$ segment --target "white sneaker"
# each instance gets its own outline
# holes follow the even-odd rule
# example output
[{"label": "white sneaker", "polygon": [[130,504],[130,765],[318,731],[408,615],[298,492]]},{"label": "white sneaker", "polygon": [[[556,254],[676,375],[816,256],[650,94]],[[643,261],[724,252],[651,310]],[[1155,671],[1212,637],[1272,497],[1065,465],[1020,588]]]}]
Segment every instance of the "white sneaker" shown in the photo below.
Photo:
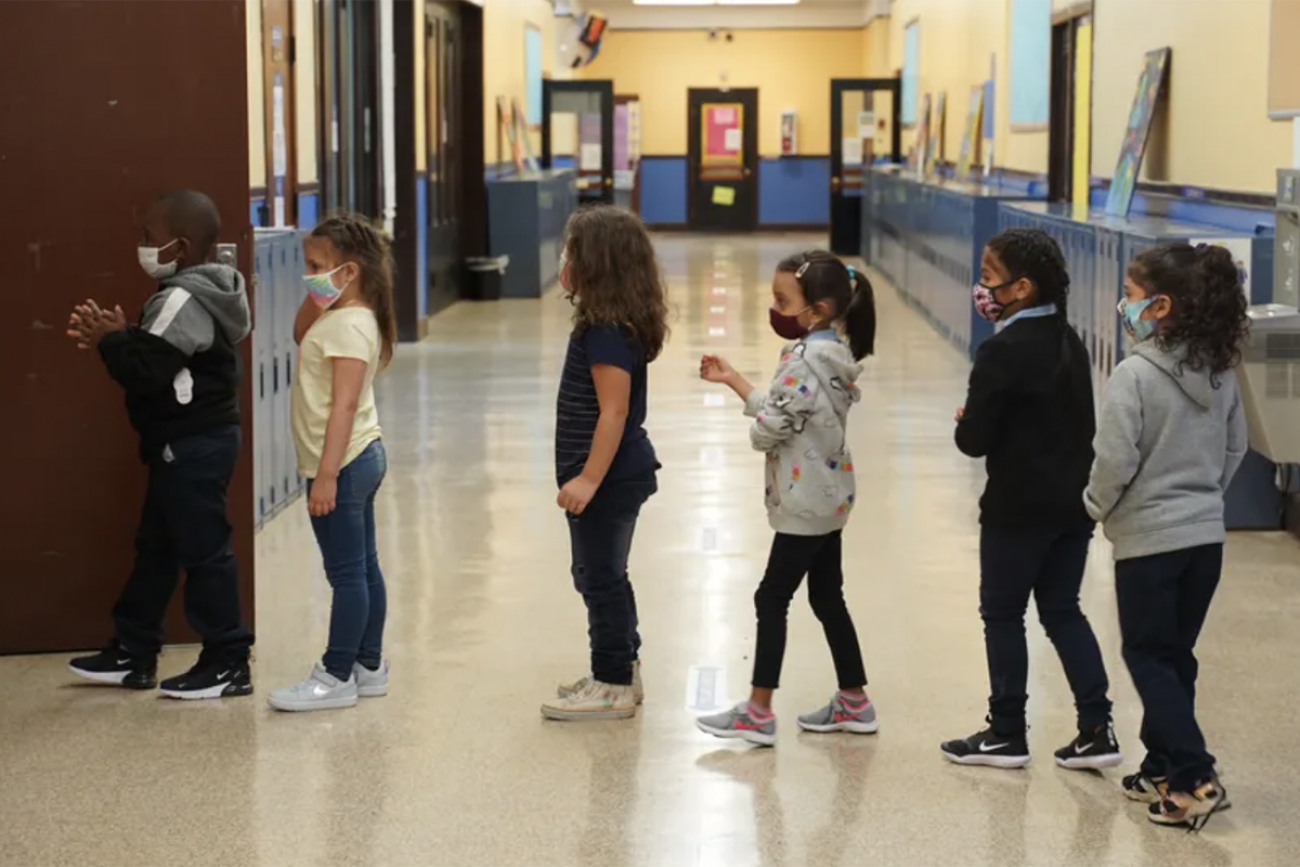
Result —
[{"label": "white sneaker", "polygon": [[356,706],[358,699],[357,681],[355,675],[347,681],[341,681],[328,673],[318,661],[308,678],[293,686],[272,692],[267,700],[272,708],[283,711],[299,712],[345,708]]},{"label": "white sneaker", "polygon": [[[592,677],[588,675],[575,681],[561,684],[557,686],[557,697],[563,699],[582,691],[592,682]],[[633,672],[632,688],[636,705],[641,705],[644,701],[644,690],[641,671],[641,664],[639,660],[634,663]]]},{"label": "white sneaker", "polygon": [[558,698],[543,704],[541,709],[543,716],[549,719],[563,721],[626,719],[635,716],[636,704],[632,687],[628,685],[612,685],[589,679],[584,688],[564,698]]},{"label": "white sneaker", "polygon": [[389,661],[383,660],[378,669],[373,671],[358,663],[354,664],[354,679],[356,683],[358,696],[362,698],[387,696],[389,684]]}]

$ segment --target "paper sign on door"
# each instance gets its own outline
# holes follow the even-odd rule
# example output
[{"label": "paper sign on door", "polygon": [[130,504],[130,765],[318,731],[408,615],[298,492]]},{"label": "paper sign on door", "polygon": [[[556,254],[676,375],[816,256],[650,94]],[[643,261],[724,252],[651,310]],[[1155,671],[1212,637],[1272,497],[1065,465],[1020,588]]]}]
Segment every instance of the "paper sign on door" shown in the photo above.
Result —
[{"label": "paper sign on door", "polygon": [[729,207],[735,205],[736,192],[734,187],[714,186],[712,193],[712,203],[716,205]]}]

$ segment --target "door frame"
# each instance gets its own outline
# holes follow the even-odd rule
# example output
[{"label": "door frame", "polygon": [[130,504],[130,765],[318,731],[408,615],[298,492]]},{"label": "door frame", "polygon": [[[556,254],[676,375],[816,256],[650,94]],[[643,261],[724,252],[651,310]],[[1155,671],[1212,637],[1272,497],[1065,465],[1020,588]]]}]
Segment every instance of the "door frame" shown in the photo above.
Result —
[{"label": "door frame", "polygon": [[[832,252],[842,255],[859,255],[861,243],[861,208],[850,210],[837,207],[837,195],[844,199],[845,177],[840,131],[843,127],[843,97],[845,93],[860,91],[870,94],[886,90],[891,96],[890,141],[890,161],[896,164],[901,161],[902,103],[901,91],[902,85],[901,76],[885,78],[835,78],[830,81],[830,138],[829,145],[830,183],[828,189],[828,239]],[[837,233],[836,210],[844,211],[848,223]],[[836,244],[836,238],[842,236],[846,243]],[[863,166],[864,173],[871,167]]]},{"label": "door frame", "polygon": [[1073,197],[1074,159],[1076,148],[1075,108],[1078,91],[1076,80],[1078,65],[1078,32],[1080,24],[1093,14],[1093,2],[1085,0],[1054,15],[1052,19],[1050,54],[1051,62],[1049,93],[1049,112],[1048,201],[1071,201]]},{"label": "door frame", "polygon": [[285,124],[286,170],[283,190],[279,191],[285,201],[285,226],[296,226],[298,221],[297,140],[296,117],[296,56],[295,3],[301,0],[262,0],[262,35],[265,181],[266,195],[262,225],[273,226],[274,202],[276,196],[274,166],[274,103],[273,98],[274,74],[271,68],[274,48],[271,37],[271,27],[266,14],[267,7],[271,2],[282,3],[289,10],[282,41],[286,67],[283,108]]},{"label": "door frame", "polygon": [[[600,203],[612,204],[614,200],[613,178],[614,118],[614,81],[606,79],[578,80],[563,80],[543,79],[542,118],[542,143],[541,166],[547,170],[553,169],[552,135],[552,115],[553,93],[599,93],[602,119],[602,133],[601,137],[602,157]],[[575,177],[581,176],[580,153],[575,160]],[[579,188],[579,201],[583,198]]]},{"label": "door frame", "polygon": [[706,102],[725,102],[734,95],[752,95],[754,108],[742,122],[744,182],[750,186],[752,194],[748,197],[750,206],[745,212],[745,226],[733,230],[739,232],[756,232],[759,224],[759,123],[761,106],[759,87],[736,88],[692,87],[687,92],[687,175],[686,182],[687,228],[692,231],[714,231],[698,227],[695,211],[694,187],[701,159],[701,125],[699,107]]}]

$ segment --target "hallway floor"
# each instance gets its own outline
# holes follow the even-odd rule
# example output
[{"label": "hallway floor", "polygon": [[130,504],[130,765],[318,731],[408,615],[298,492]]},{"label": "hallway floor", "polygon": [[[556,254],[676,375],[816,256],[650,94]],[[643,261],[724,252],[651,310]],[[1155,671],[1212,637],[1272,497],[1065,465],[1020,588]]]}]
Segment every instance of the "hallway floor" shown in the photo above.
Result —
[{"label": "hallway floor", "polygon": [[[876,282],[882,332],[849,427],[859,483],[858,508],[845,536],[846,582],[883,728],[877,737],[798,735],[793,717],[822,705],[835,688],[828,651],[802,593],[793,604],[776,750],[755,750],[710,739],[692,726],[693,710],[745,695],[754,629],[752,597],[771,543],[762,503],[762,457],[750,451],[738,400],[696,378],[701,353],[723,353],[755,382],[767,382],[780,348],[767,323],[770,275],[779,257],[822,240],[794,235],[720,239],[679,236],[659,239],[678,317],[666,355],[651,368],[650,431],[666,469],[639,525],[631,570],[641,608],[647,702],[635,721],[587,724],[544,723],[537,709],[557,683],[585,672],[585,614],[568,574],[568,532],[555,500],[552,459],[554,401],[570,313],[563,298],[456,306],[435,320],[428,342],[404,348],[380,387],[390,471],[380,499],[380,547],[389,587],[388,651],[393,661],[393,694],[344,711],[291,715],[268,710],[265,695],[305,675],[325,643],[329,596],[303,504],[295,504],[258,536],[258,640],[254,698],[189,704],[75,684],[62,657],[0,658],[0,865],[673,865],[1240,865],[1292,865],[1300,851],[1300,765],[1292,765],[1300,684],[1300,549],[1286,535],[1233,535],[1226,574],[1202,642],[1201,716],[1236,806],[1196,836],[1154,827],[1118,791],[1119,776],[1058,771],[1051,752],[1074,736],[1070,694],[1053,651],[1036,622],[1030,622],[1032,767],[1022,772],[954,767],[943,762],[936,745],[981,727],[987,684],[977,601],[977,507],[984,471],[952,446],[952,412],[963,399],[968,364],[882,281]],[[1083,597],[1110,667],[1119,736],[1135,766],[1140,708],[1120,659],[1109,546],[1096,542]],[[161,675],[185,669],[194,651],[180,648],[163,656]]]}]

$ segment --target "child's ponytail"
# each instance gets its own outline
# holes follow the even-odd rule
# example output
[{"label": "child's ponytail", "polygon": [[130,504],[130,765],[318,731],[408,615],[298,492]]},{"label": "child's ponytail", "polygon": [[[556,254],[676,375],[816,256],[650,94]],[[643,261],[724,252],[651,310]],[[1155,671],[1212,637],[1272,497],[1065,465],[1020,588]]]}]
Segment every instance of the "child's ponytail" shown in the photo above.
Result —
[{"label": "child's ponytail", "polygon": [[843,318],[843,329],[853,355],[856,359],[860,360],[873,354],[877,322],[873,287],[866,275],[851,266],[847,266],[852,294]]}]

